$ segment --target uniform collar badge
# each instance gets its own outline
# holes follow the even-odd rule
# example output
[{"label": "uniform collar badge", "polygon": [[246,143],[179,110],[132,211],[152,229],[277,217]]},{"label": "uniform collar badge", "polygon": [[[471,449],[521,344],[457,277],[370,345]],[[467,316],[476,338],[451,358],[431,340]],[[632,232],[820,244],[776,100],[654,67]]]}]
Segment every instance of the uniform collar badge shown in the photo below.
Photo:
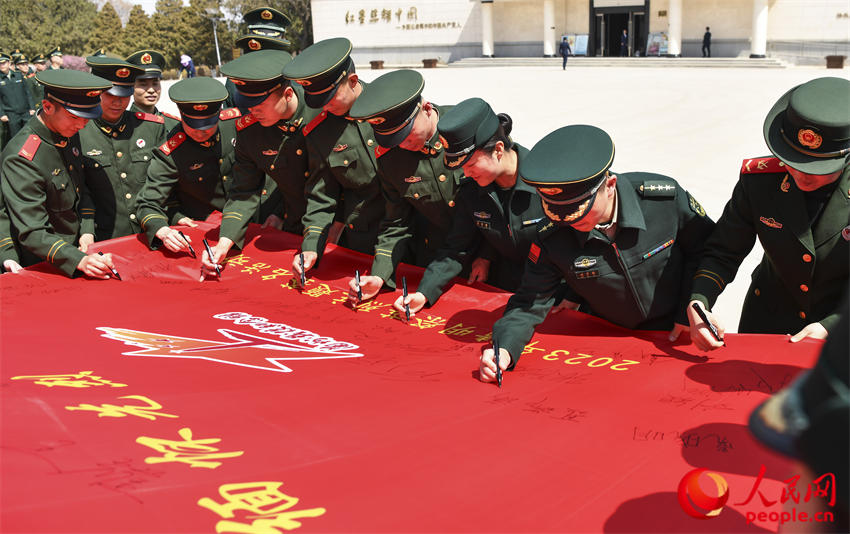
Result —
[{"label": "uniform collar badge", "polygon": [[346,144],[341,144],[336,146],[331,149],[335,152],[340,152],[348,148],[348,145]]},{"label": "uniform collar badge", "polygon": [[196,170],[201,168],[205,164],[201,163],[197,163],[190,166],[190,170]]},{"label": "uniform collar badge", "polygon": [[414,183],[421,182],[422,178],[418,176],[409,176],[403,180],[407,183]]},{"label": "uniform collar badge", "polygon": [[782,181],[780,185],[780,189],[783,193],[787,193],[790,189],[790,185],[789,176],[786,174]]},{"label": "uniform collar badge", "polygon": [[778,222],[773,218],[767,218],[763,216],[762,215],[759,219],[762,223],[769,227],[773,228],[780,229],[783,227],[782,223]]},{"label": "uniform collar badge", "polygon": [[477,211],[479,212],[474,212],[473,214],[476,218],[487,219],[491,218],[491,214],[487,212],[481,211]]},{"label": "uniform collar badge", "polygon": [[578,259],[574,263],[575,268],[589,268],[595,266],[597,262],[596,258],[583,257]]}]

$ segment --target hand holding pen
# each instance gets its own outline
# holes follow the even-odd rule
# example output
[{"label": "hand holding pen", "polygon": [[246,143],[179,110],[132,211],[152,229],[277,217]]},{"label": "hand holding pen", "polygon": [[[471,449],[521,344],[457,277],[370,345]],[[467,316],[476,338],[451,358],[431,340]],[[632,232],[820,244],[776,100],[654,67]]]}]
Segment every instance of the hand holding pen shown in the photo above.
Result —
[{"label": "hand holding pen", "polygon": [[503,375],[500,364],[500,349],[497,341],[493,340],[494,360],[496,367],[496,376],[497,384],[500,389],[502,384]]},{"label": "hand holding pen", "polygon": [[408,291],[406,277],[402,275],[403,294],[402,294],[404,305],[405,316],[407,321],[411,320],[410,319],[410,310],[408,302],[407,304]]},{"label": "hand holding pen", "polygon": [[[214,256],[211,248],[207,240],[204,237],[203,243],[210,262],[214,262]],[[220,277],[221,275],[221,269],[219,263],[213,263],[216,273]],[[203,270],[202,268],[201,276],[201,280],[203,280]]]}]

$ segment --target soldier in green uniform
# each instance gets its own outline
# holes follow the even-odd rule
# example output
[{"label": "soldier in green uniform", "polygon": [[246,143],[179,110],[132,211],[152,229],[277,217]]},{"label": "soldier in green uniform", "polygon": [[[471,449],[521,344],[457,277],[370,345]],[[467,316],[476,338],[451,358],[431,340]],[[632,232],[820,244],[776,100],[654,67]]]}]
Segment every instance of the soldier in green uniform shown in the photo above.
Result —
[{"label": "soldier in green uniform", "polygon": [[29,60],[26,55],[20,53],[15,60],[15,67],[25,80],[26,79],[34,75],[35,71],[31,68]]},{"label": "soldier in green uniform", "polygon": [[[500,347],[499,365],[503,369],[513,369],[536,326],[542,321],[553,304],[555,292],[563,279],[568,284],[567,300],[580,305],[586,311],[626,328],[640,330],[671,330],[669,338],[674,341],[687,327],[686,307],[689,301],[691,280],[699,262],[703,246],[714,225],[698,202],[673,179],[658,174],[638,172],[615,175],[608,171],[614,159],[614,143],[605,131],[592,126],[574,125],[558,129],[539,141],[520,165],[520,174],[525,182],[537,188],[546,218],[541,221],[537,237],[531,247],[520,287],[509,301],[503,317],[493,326],[493,339]],[[494,381],[496,370],[493,349],[488,347],[481,356],[480,377],[482,381]]]},{"label": "soldier in green uniform", "polygon": [[35,112],[35,106],[22,74],[18,71],[12,69],[9,61],[3,61],[0,56],[0,122],[6,123],[8,139],[12,139]]},{"label": "soldier in green uniform", "polygon": [[70,277],[78,270],[90,277],[109,279],[112,266],[111,254],[99,255],[85,253],[94,240],[94,208],[86,190],[82,167],[83,160],[78,133],[90,119],[100,115],[100,93],[112,86],[109,81],[90,74],[77,71],[64,70],[38,72],[38,80],[45,88],[45,97],[38,115],[30,120],[0,155],[2,179],[0,185],[12,225],[12,238],[16,237],[20,247],[22,266],[28,266],[45,259]]},{"label": "soldier in green uniform", "polygon": [[[2,87],[5,87],[5,84],[10,83],[9,76],[11,68],[11,57],[7,54],[1,51],[0,52],[0,91],[2,91]],[[1,152],[10,138],[8,128],[8,116],[6,121],[0,120],[0,150]],[[0,117],[3,117],[3,98],[0,94]]]},{"label": "soldier in green uniform", "polygon": [[288,52],[277,50],[263,50],[241,57],[223,66],[222,71],[238,89],[237,104],[241,108],[250,109],[250,113],[237,120],[236,162],[233,171],[233,182],[227,196],[219,239],[213,250],[212,263],[203,255],[205,275],[215,275],[214,264],[219,264],[234,244],[241,249],[250,218],[268,191],[266,176],[273,178],[277,191],[282,193],[281,214],[272,214],[265,218],[263,226],[272,226],[291,233],[301,234],[303,230],[301,220],[306,208],[306,200],[304,196],[308,157],[302,128],[316,112],[305,105],[303,89],[282,76],[283,67],[292,59]]},{"label": "soldier in green uniform", "polygon": [[[44,91],[42,86],[37,81],[34,74],[28,80],[30,83],[29,88],[33,102],[36,107],[36,111],[40,106],[40,104],[44,97]],[[46,70],[47,66],[47,60],[44,54],[37,54],[31,60],[35,68],[36,73]]]},{"label": "soldier in green uniform", "polygon": [[63,69],[63,54],[61,50],[61,47],[57,46],[47,54],[50,62],[47,70],[58,70]]},{"label": "soldier in green uniform", "polygon": [[456,105],[438,121],[438,130],[444,145],[446,165],[450,168],[463,168],[465,176],[456,198],[457,206],[447,238],[436,259],[429,264],[416,291],[409,294],[408,298],[399,297],[393,306],[402,313],[406,303],[412,316],[427,304],[434,305],[452,279],[457,276],[478,252],[470,270],[469,282],[482,281],[512,292],[518,288],[530,247],[537,233],[538,223],[544,216],[537,189],[523,181],[519,175],[520,163],[526,159],[529,150],[511,140],[512,119],[506,114],[496,115],[487,102],[479,98],[471,98]]},{"label": "soldier in green uniform", "polygon": [[449,230],[455,207],[455,197],[463,174],[461,168],[448,168],[443,157],[443,148],[437,132],[439,116],[450,108],[435,105],[423,99],[424,80],[418,72],[411,70],[399,70],[381,76],[369,84],[351,108],[349,116],[358,120],[365,120],[371,124],[379,146],[375,150],[381,190],[385,200],[385,214],[381,222],[370,274],[360,277],[360,287],[353,277],[350,281],[349,299],[356,303],[360,292],[363,299],[372,299],[384,285],[395,289],[395,269],[400,261],[426,266],[435,256]]},{"label": "soldier in green uniform", "polygon": [[235,159],[236,128],[234,119],[241,115],[236,108],[220,109],[227,96],[227,91],[221,83],[212,78],[196,77],[179,81],[169,88],[169,96],[178,106],[181,116],[181,126],[170,132],[169,139],[153,152],[153,159],[149,167],[147,181],[139,196],[137,217],[152,249],[157,249],[161,244],[172,251],[189,251],[189,245],[171,225],[195,225],[194,220],[203,220],[214,211],[223,209],[228,188],[232,182],[232,169]]},{"label": "soldier in green uniform", "polygon": [[[850,81],[838,78],[819,78],[796,87],[781,97],[768,114],[763,126],[764,138],[774,157],[749,159],[744,161],[738,182],[706,247],[706,253],[694,278],[692,300],[705,309],[710,309],[727,284],[733,280],[738,268],[758,237],[766,254],[752,275],[752,281],[744,302],[738,332],[792,334],[790,340],[795,342],[807,337],[824,339],[838,320],[838,310],[847,291],[850,250],[850,138]],[[692,341],[703,351],[723,346],[710,333],[703,321],[689,308]],[[707,317],[722,334],[723,326],[717,317],[707,311]]]},{"label": "soldier in green uniform", "polygon": [[[334,221],[336,215],[343,226],[338,242],[342,246],[373,255],[379,224],[384,212],[384,202],[381,196],[374,151],[376,144],[371,124],[347,118],[347,114],[365,87],[354,71],[354,64],[350,57],[352,43],[346,38],[334,38],[315,43],[293,59],[284,69],[284,76],[303,85],[307,106],[323,110],[302,129],[307,141],[309,159],[309,176],[306,184],[307,206],[302,222],[305,231],[302,245],[305,271],[313,267],[320,258],[327,241],[334,242],[338,227]],[[303,272],[297,253],[292,264],[297,274]]]},{"label": "soldier in green uniform", "polygon": [[144,73],[142,69],[124,60],[102,56],[91,56],[85,59],[94,74],[112,82],[112,88],[100,94],[102,112],[101,116],[89,122],[79,133],[81,148],[85,157],[84,169],[87,187],[95,205],[96,241],[110,239],[138,233],[141,229],[136,216],[138,195],[145,183],[153,152],[167,137],[163,118],[154,114],[126,111],[133,93],[135,77]]},{"label": "soldier in green uniform", "polygon": [[11,222],[5,202],[3,201],[2,188],[0,188],[0,273],[5,272],[10,272],[15,273],[21,270],[20,260],[17,243],[12,234],[12,229]]},{"label": "soldier in green uniform", "polygon": [[[290,51],[291,43],[285,37],[286,28],[291,25],[291,20],[287,15],[271,7],[262,7],[243,14],[243,21],[247,26],[247,33],[239,37],[235,42],[236,46],[240,48],[243,55],[262,50],[275,50]],[[232,107],[238,107],[236,100],[237,88],[229,77],[225,85],[228,91],[229,95],[225,105]]]},{"label": "soldier in green uniform", "polygon": [[180,122],[179,117],[160,111],[156,106],[160,99],[162,90],[161,83],[162,71],[165,65],[165,59],[162,54],[154,50],[140,50],[127,57],[126,61],[143,69],[144,73],[137,76],[134,83],[133,101],[129,111],[157,115],[164,119],[166,132],[171,132]]}]

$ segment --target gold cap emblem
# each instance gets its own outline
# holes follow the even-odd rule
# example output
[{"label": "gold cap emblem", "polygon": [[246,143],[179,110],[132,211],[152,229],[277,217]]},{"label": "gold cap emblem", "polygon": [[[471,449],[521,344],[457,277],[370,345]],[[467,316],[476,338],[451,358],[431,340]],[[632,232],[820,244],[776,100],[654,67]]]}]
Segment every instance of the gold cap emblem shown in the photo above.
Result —
[{"label": "gold cap emblem", "polygon": [[152,62],[152,56],[148,53],[146,53],[142,55],[140,59],[142,64],[151,64]]},{"label": "gold cap emblem", "polygon": [[91,97],[96,97],[100,95],[102,91],[98,90],[94,90],[86,93],[86,96]]},{"label": "gold cap emblem", "polygon": [[822,144],[822,137],[810,129],[802,129],[798,131],[798,141],[804,146],[810,148],[815,149],[819,148]]},{"label": "gold cap emblem", "polygon": [[120,78],[126,78],[131,75],[130,74],[130,70],[127,68],[121,68],[116,71],[116,76]]},{"label": "gold cap emblem", "polygon": [[271,20],[273,17],[272,13],[268,10],[263,10],[261,13],[261,18],[265,20]]},{"label": "gold cap emblem", "polygon": [[203,111],[207,109],[208,107],[208,105],[204,104],[197,104],[193,106],[193,109],[197,111]]},{"label": "gold cap emblem", "polygon": [[557,195],[563,192],[564,191],[560,188],[538,188],[538,191],[543,194],[552,196]]},{"label": "gold cap emblem", "polygon": [[248,43],[248,47],[252,50],[256,51],[261,49],[261,43],[254,39],[250,39]]},{"label": "gold cap emblem", "polygon": [[367,119],[367,122],[373,125],[378,125],[384,123],[387,119],[383,117],[372,117],[374,118]]}]

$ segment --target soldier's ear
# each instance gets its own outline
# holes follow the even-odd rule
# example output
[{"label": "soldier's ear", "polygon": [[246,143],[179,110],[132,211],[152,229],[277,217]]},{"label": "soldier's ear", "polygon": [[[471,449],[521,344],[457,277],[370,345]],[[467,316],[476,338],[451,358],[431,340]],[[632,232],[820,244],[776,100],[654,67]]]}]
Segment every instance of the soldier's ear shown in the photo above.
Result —
[{"label": "soldier's ear", "polygon": [[349,87],[353,89],[356,85],[358,83],[359,79],[358,75],[355,73],[351,73],[348,78],[348,81]]}]

